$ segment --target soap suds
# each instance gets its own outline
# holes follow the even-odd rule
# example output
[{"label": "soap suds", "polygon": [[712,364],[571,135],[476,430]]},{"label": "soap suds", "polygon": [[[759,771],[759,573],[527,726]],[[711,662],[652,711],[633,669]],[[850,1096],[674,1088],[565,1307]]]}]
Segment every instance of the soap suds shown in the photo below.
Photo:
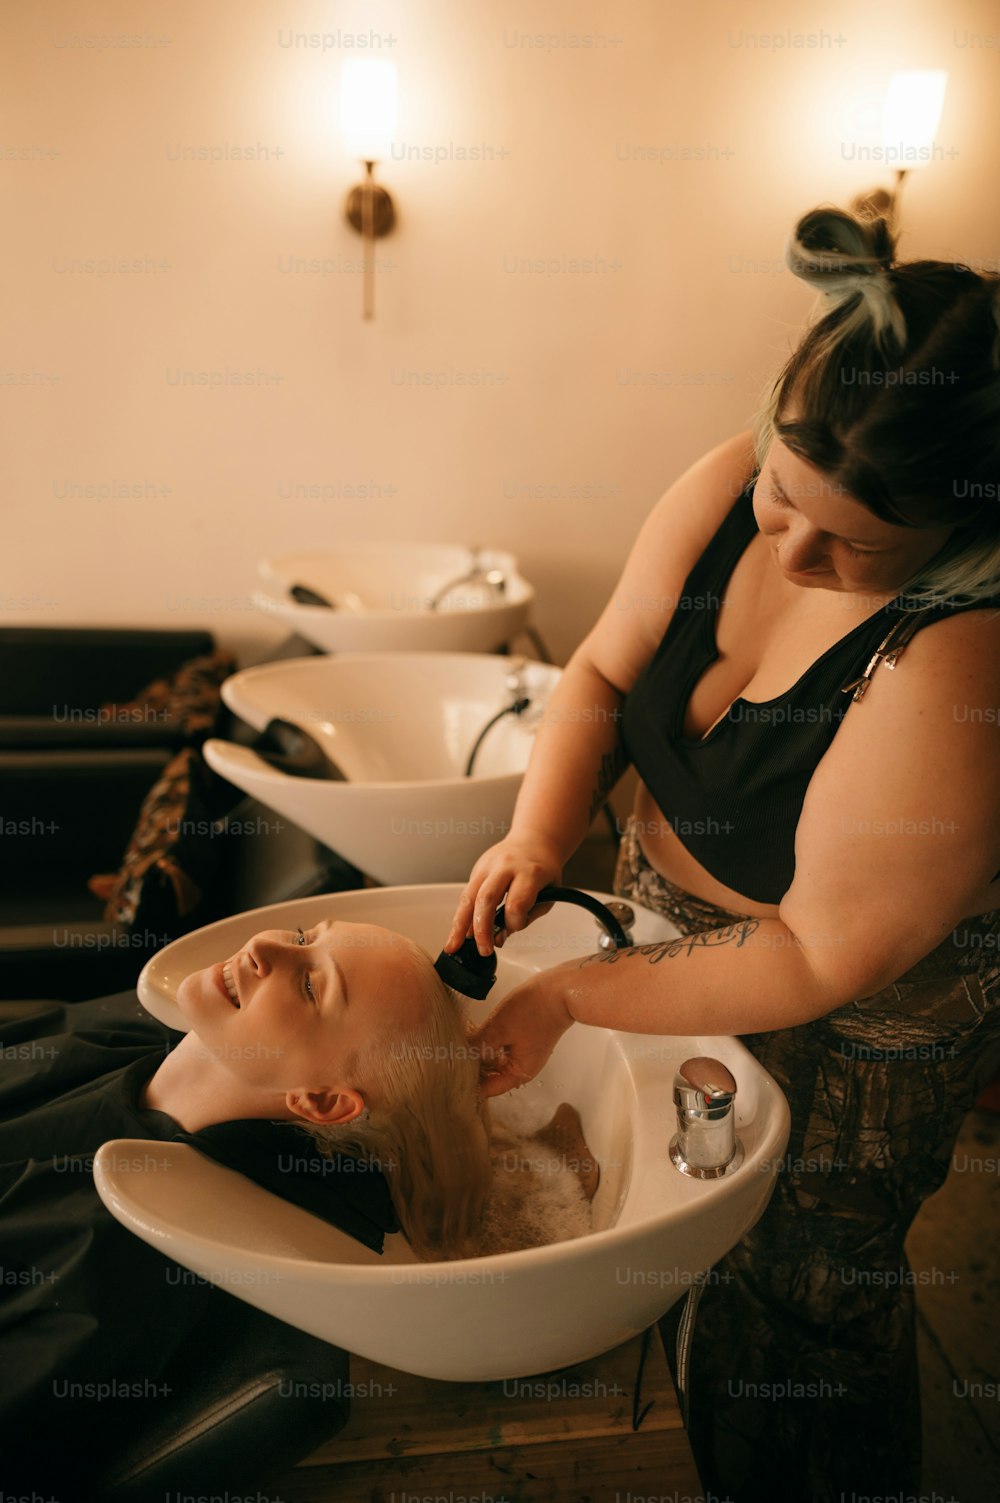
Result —
[{"label": "soap suds", "polygon": [[560,1107],[556,1117],[570,1112],[576,1124],[575,1152],[566,1153],[533,1135],[550,1133],[555,1119],[546,1124],[536,1103],[506,1096],[491,1102],[491,1156],[494,1168],[494,1183],[481,1228],[480,1255],[509,1252],[578,1238],[593,1231],[591,1205],[581,1179],[596,1178],[593,1162],[579,1129],[579,1119],[570,1107]]}]

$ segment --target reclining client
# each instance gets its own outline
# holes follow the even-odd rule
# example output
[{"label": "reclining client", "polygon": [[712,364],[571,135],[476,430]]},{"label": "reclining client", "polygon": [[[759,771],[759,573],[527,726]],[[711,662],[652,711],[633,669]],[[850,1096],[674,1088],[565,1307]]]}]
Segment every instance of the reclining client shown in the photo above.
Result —
[{"label": "reclining client", "polygon": [[[488,1123],[461,1010],[418,945],[382,927],[336,921],[302,931],[264,930],[225,961],[183,978],[176,999],[191,1031],[180,1035],[146,1014],[133,993],[80,1004],[0,1002],[0,1476],[40,1480],[53,1443],[82,1460],[111,1407],[71,1400],[113,1379],[116,1393],[153,1387],[186,1336],[227,1297],[131,1235],[105,1208],[93,1184],[93,1157],[100,1145],[118,1138],[150,1140],[148,1172],[158,1167],[154,1142],[187,1141],[381,1251],[384,1234],[401,1228],[419,1258],[471,1254],[492,1179]],[[131,1401],[128,1421],[143,1425],[146,1405]],[[233,1301],[233,1320],[253,1314]]]}]

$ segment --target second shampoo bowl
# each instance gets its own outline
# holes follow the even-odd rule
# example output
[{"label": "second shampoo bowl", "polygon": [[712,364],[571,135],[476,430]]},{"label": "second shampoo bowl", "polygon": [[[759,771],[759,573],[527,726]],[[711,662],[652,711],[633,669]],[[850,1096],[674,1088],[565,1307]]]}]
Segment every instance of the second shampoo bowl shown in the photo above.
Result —
[{"label": "second shampoo bowl", "polygon": [[[656,1320],[753,1225],[767,1204],[790,1131],[787,1102],[774,1081],[735,1038],[639,1035],[576,1025],[563,1036],[540,1075],[516,1094],[543,1123],[563,1100],[579,1109],[586,1143],[602,1167],[589,1235],[528,1250],[450,1262],[418,1263],[400,1233],[388,1236],[382,1256],[185,1145],[157,1144],[157,1157],[171,1172],[128,1172],[148,1144],[117,1139],[98,1150],[93,1171],[101,1198],[119,1221],[166,1256],[262,1310],[335,1345],[402,1371],[452,1381],[485,1381],[523,1377],[585,1360],[624,1342]],[[457,884],[344,893],[282,904],[225,919],[173,942],[147,964],[139,979],[139,997],[148,1010],[172,1027],[185,1027],[173,999],[183,975],[228,956],[262,928],[312,924],[322,917],[373,922],[403,932],[436,955],[461,889]],[[746,1153],[739,1169],[722,1179],[696,1180],[676,1172],[667,1150],[674,1128],[672,1080],[679,1063],[694,1055],[715,1055],[737,1078],[737,1132]],[[534,971],[595,950],[598,930],[588,914],[562,905],[506,942],[499,956],[497,987],[487,1002],[469,1004],[470,1017],[485,1018],[500,995]],[[677,931],[658,915],[636,908],[635,942],[670,939]]]},{"label": "second shampoo bowl", "polygon": [[[217,739],[205,742],[204,757],[217,773],[303,829],[378,882],[386,884],[464,880],[480,854],[506,834],[538,723],[562,670],[547,664],[469,653],[395,653],[295,659],[243,670],[226,680],[221,693],[229,708],[260,732],[273,718],[291,722],[307,732],[344,774],[346,781],[301,778],[272,766],[252,749]],[[477,753],[471,778],[463,775],[471,750],[490,719],[516,697],[507,684],[516,664],[520,692],[532,701],[522,715],[507,714],[487,731]]]}]

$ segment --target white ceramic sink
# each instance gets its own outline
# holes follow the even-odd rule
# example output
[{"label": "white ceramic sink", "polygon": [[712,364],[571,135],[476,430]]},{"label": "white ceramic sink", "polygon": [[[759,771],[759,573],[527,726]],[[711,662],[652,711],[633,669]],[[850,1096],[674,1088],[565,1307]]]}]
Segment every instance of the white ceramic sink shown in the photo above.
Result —
[{"label": "white ceramic sink", "polygon": [[[788,1138],[789,1108],[775,1082],[735,1038],[638,1035],[576,1025],[563,1036],[541,1074],[517,1095],[536,1104],[540,1122],[565,1100],[578,1107],[587,1144],[602,1166],[591,1235],[524,1251],[450,1262],[418,1263],[400,1234],[388,1235],[382,1255],[184,1145],[158,1145],[157,1161],[166,1160],[172,1172],[127,1172],[146,1145],[132,1140],[111,1141],[96,1154],[94,1173],[100,1196],[118,1220],[165,1255],[264,1311],[347,1350],[406,1372],[455,1381],[486,1381],[530,1375],[585,1360],[629,1339],[659,1317],[750,1228],[767,1204]],[[170,944],[147,963],[138,981],[139,998],[150,1012],[177,1029],[185,1024],[172,999],[184,974],[230,955],[263,927],[309,926],[323,916],[381,924],[408,934],[436,957],[458,898],[458,884],[342,893],[271,906],[215,923]],[[673,1129],[672,1080],[679,1063],[694,1055],[712,1055],[726,1063],[737,1080],[737,1133],[746,1153],[741,1167],[722,1179],[698,1181],[678,1173],[667,1156]],[[560,903],[548,915],[508,941],[498,956],[498,981],[487,1002],[469,1002],[470,1016],[482,1019],[504,992],[530,972],[594,949],[598,930],[587,913]],[[634,938],[638,944],[678,932],[666,920],[638,908]]]},{"label": "white ceramic sink", "polygon": [[[392,651],[452,651],[493,652],[519,634],[528,622],[535,590],[519,575],[517,557],[507,552],[445,544],[370,542],[349,544],[330,552],[301,552],[261,561],[258,572],[264,587],[254,595],[254,603],[327,652]],[[502,591],[475,580],[459,584],[474,562],[483,570],[499,570],[505,579]],[[336,605],[335,609],[298,603],[288,592],[294,584],[305,585]],[[446,591],[433,610],[430,603]]]},{"label": "white ceramic sink", "polygon": [[[205,742],[204,755],[214,771],[304,829],[381,884],[465,880],[479,855],[506,834],[539,720],[562,671],[554,666],[505,657],[462,653],[396,653],[295,659],[243,670],[226,680],[221,690],[228,707],[259,731],[274,717],[293,722],[313,736],[345,774],[348,781],[309,780],[274,768],[249,748],[216,739]],[[488,720],[515,697],[507,682],[515,666],[530,706],[521,716],[506,715],[485,735],[470,778],[463,775],[470,752]]]}]

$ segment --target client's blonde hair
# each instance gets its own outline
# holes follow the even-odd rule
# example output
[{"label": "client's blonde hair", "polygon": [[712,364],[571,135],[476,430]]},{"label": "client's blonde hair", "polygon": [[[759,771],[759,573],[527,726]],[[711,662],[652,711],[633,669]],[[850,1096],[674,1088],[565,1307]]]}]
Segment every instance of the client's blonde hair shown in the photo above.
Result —
[{"label": "client's blonde hair", "polygon": [[347,1063],[349,1079],[366,1098],[365,1112],[346,1124],[308,1124],[303,1127],[326,1155],[343,1154],[366,1160],[384,1173],[402,1230],[417,1255],[426,1259],[449,1259],[476,1255],[477,1237],[492,1183],[487,1105],[480,1100],[478,1054],[468,1043],[462,1006],[435,972],[428,955],[417,944],[401,940],[411,956],[410,979],[424,1001],[424,1016],[417,1027],[402,1031],[387,1026],[371,1036]]}]

